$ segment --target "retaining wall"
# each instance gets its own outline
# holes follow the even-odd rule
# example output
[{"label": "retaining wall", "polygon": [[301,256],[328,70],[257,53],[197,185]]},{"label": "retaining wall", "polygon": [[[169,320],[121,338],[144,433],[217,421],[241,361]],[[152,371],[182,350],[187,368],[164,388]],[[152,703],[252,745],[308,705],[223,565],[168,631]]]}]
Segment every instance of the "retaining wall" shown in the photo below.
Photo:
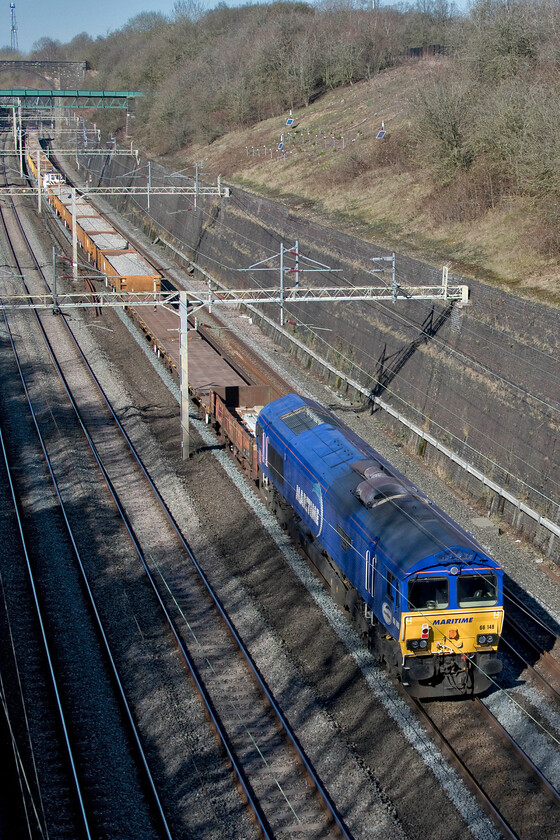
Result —
[{"label": "retaining wall", "polygon": [[[560,376],[557,358],[560,334],[558,310],[481,282],[450,276],[450,282],[468,284],[471,301],[465,306],[419,301],[388,303],[372,302],[289,304],[284,317],[320,327],[314,338],[309,330],[287,326],[335,365],[472,463],[484,473],[554,522],[559,522],[560,480]],[[300,284],[332,286],[345,282],[363,286],[374,280],[364,272],[373,257],[389,254],[376,246],[306,219],[304,204],[291,207],[233,188],[229,199],[198,199],[195,211],[192,198],[181,196],[151,196],[148,214],[146,197],[122,198],[114,202],[152,236],[162,235],[231,289],[253,286],[279,287],[279,271],[253,272],[239,271],[294,245],[297,239],[302,255],[343,271],[339,274],[323,273],[300,274]],[[481,484],[382,411],[379,417],[414,451],[424,456],[437,472],[484,503],[490,514],[498,514],[560,563],[560,541]],[[400,283],[435,285],[441,282],[441,270],[397,254],[397,278]],[[131,160],[105,158],[89,159],[93,183],[123,183],[114,179]],[[152,184],[166,175],[164,168],[151,165]],[[263,311],[278,321],[279,306],[267,305]],[[344,383],[333,381],[333,385],[344,391]],[[302,359],[312,370],[316,363]],[[389,272],[382,276],[390,283]]]}]

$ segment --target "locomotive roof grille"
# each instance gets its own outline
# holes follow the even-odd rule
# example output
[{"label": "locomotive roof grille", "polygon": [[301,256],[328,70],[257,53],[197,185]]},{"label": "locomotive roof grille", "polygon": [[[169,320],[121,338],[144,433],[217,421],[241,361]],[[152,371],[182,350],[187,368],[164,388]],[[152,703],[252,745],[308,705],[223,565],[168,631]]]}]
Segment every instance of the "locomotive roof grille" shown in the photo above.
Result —
[{"label": "locomotive roof grille", "polygon": [[328,424],[334,426],[338,426],[337,420],[330,415],[308,406],[304,406],[282,416],[281,419],[296,436],[306,431],[312,429],[321,424]]}]

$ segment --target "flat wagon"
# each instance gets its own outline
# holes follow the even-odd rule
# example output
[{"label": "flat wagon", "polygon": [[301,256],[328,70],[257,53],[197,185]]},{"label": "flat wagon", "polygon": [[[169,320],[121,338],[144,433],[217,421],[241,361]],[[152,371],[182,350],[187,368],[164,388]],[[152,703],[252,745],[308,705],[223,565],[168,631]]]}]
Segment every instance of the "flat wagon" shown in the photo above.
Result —
[{"label": "flat wagon", "polygon": [[43,150],[36,132],[30,132],[26,138],[27,148],[26,159],[29,170],[36,181],[40,174],[46,198],[69,230],[73,228],[73,213],[75,216],[77,241],[87,256],[117,292],[132,292],[161,291],[161,275],[146,259],[130,247],[125,237],[113,228],[111,224],[92,207],[87,198],[67,185],[63,176]]}]

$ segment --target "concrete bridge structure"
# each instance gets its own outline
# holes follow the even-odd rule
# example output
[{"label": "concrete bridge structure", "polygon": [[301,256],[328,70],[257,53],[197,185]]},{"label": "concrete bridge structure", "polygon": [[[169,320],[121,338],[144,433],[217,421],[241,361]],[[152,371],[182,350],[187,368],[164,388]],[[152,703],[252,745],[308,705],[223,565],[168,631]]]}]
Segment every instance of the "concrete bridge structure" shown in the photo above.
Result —
[{"label": "concrete bridge structure", "polygon": [[23,79],[22,87],[30,87],[28,82],[31,77],[42,81],[51,89],[80,89],[86,73],[86,61],[75,62],[63,61],[49,61],[39,60],[35,61],[17,60],[0,60],[0,87],[13,87],[13,84],[9,85],[3,84],[3,76],[9,76],[13,79],[16,75]]}]

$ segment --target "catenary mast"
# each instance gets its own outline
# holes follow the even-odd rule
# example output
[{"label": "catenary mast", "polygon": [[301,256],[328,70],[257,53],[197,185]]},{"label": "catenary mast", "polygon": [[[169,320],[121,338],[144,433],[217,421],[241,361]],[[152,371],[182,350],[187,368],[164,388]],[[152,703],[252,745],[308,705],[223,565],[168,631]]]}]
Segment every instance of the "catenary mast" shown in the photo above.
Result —
[{"label": "catenary mast", "polygon": [[11,51],[18,51],[18,46],[17,25],[15,9],[15,2],[12,1],[10,4],[11,14]]}]

